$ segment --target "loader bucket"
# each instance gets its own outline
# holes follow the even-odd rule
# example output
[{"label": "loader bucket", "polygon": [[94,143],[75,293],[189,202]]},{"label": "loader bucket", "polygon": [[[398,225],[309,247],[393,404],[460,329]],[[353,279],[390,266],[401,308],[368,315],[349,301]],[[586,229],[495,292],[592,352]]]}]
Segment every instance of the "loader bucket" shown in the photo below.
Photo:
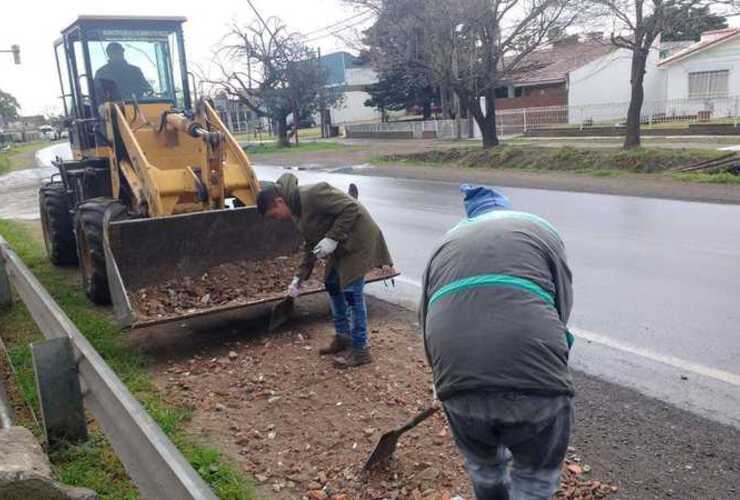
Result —
[{"label": "loader bucket", "polygon": [[[130,295],[140,289],[156,286],[169,280],[200,276],[214,266],[233,262],[258,260],[292,254],[300,250],[303,242],[293,221],[276,221],[259,216],[255,207],[217,210],[157,218],[109,222],[104,244],[109,285],[116,318],[123,327],[136,328],[206,316],[241,315],[241,311],[281,301],[284,297],[253,299],[247,296],[240,302],[187,311],[175,316],[155,317],[145,316],[133,306]],[[315,294],[323,289],[308,290]]]}]

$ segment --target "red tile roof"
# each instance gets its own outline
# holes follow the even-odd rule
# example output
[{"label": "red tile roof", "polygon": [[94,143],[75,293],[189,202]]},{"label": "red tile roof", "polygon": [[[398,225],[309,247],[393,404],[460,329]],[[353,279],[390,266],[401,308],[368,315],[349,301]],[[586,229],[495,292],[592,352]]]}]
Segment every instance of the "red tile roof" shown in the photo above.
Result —
[{"label": "red tile roof", "polygon": [[583,41],[565,41],[531,53],[522,64],[522,69],[509,80],[512,85],[532,85],[565,81],[569,73],[609,53],[616,49],[606,40],[587,40]]}]

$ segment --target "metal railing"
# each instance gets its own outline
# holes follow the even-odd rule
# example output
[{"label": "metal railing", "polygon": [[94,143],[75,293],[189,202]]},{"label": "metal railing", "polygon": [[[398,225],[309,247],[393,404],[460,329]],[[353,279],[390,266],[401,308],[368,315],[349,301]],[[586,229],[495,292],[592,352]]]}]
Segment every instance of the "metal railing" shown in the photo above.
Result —
[{"label": "metal railing", "polygon": [[[586,105],[554,106],[497,110],[496,115],[497,132],[500,137],[523,133],[531,129],[570,127],[586,128],[591,127],[621,127],[625,125],[629,102],[615,102]],[[710,96],[698,98],[646,101],[643,105],[641,113],[641,124],[649,126],[683,127],[694,124],[729,124],[736,127],[740,126],[740,95]],[[452,120],[404,121],[349,125],[345,127],[348,137],[372,134],[406,133],[415,139],[433,137],[442,139],[465,138],[471,137],[468,120],[464,119],[459,121]],[[473,124],[473,132],[472,137],[479,138],[480,134],[477,124]],[[461,131],[458,136],[458,125]]]},{"label": "metal railing", "polygon": [[90,410],[102,428],[129,475],[138,488],[143,497],[161,499],[217,499],[212,491],[93,347],[56,303],[5,240],[0,236],[0,307],[11,305],[10,284],[14,288],[42,333],[48,339],[68,337],[73,347],[86,408]]}]

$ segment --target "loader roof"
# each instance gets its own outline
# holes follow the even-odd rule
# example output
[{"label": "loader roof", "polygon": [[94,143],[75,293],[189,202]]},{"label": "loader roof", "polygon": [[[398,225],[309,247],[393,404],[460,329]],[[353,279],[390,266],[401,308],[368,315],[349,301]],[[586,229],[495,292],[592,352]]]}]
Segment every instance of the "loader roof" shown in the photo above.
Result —
[{"label": "loader roof", "polygon": [[167,24],[172,25],[184,23],[188,19],[183,16],[145,16],[111,15],[81,15],[61,32],[65,33],[77,27],[86,25],[91,26],[97,25],[98,26],[108,24],[120,26],[123,25],[140,26],[143,24]]}]

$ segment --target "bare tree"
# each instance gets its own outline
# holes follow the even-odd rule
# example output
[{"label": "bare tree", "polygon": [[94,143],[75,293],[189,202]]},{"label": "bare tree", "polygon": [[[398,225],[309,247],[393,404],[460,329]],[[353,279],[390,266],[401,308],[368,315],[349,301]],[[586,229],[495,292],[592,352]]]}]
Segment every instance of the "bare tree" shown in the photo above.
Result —
[{"label": "bare tree", "polygon": [[409,69],[425,75],[437,86],[452,90],[461,101],[463,107],[471,112],[481,131],[485,148],[497,146],[495,90],[531,67],[530,55],[548,43],[548,35],[555,30],[563,31],[576,20],[575,0],[349,0],[354,4],[359,4],[378,12],[378,21],[368,32],[367,42],[379,68],[407,65]]},{"label": "bare tree", "polygon": [[215,77],[201,75],[201,80],[215,86],[242,103],[259,116],[270,118],[276,126],[278,142],[281,146],[290,146],[288,117],[293,114],[293,127],[297,128],[301,116],[311,115],[319,108],[336,104],[340,99],[339,94],[323,89],[327,82],[327,74],[316,53],[302,42],[299,34],[289,32],[284,24],[277,18],[269,18],[266,24],[256,22],[244,27],[233,25],[216,54],[213,61],[218,73]]},{"label": "bare tree", "polygon": [[611,42],[614,46],[631,51],[631,68],[630,77],[631,93],[626,122],[624,148],[640,147],[641,141],[641,112],[644,101],[644,89],[643,85],[648,59],[654,44],[661,34],[670,34],[674,32],[691,31],[691,25],[704,22],[697,16],[687,16],[685,12],[705,8],[708,13],[710,7],[728,7],[737,2],[733,0],[726,1],[690,0],[590,0],[597,6],[603,9],[602,15],[610,17],[615,28],[611,36]]}]

